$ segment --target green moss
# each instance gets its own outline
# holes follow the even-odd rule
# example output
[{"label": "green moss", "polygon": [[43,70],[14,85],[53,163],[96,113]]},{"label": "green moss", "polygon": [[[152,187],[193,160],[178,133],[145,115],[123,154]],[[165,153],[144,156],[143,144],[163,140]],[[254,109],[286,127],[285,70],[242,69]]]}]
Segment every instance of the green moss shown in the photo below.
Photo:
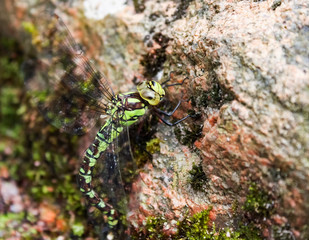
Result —
[{"label": "green moss", "polygon": [[[0,215],[0,239],[9,239],[17,232],[21,239],[25,240],[40,239],[44,236],[46,237],[46,235],[42,234],[42,230],[38,231],[39,227],[35,224],[40,221],[40,215],[32,215],[31,212],[21,212],[19,213],[9,213]],[[84,234],[85,230],[84,223],[80,222],[73,222],[72,227],[72,233],[75,237],[74,239],[78,239],[75,236],[80,237]],[[48,237],[55,240],[58,235],[59,237],[59,230],[61,229],[54,228],[53,233],[49,233]]]},{"label": "green moss", "polygon": [[[0,134],[7,137],[17,140],[20,138],[21,126],[22,128],[18,110],[19,108],[19,102],[20,92],[17,88],[11,87],[6,87],[4,86],[0,91],[0,112],[2,119],[0,123]],[[15,124],[18,123],[20,124]]]},{"label": "green moss", "polygon": [[140,147],[136,147],[133,149],[134,161],[136,162],[136,166],[139,167],[143,166],[145,163],[152,159],[151,155],[149,154],[148,153],[148,152],[144,150]]},{"label": "green moss", "polygon": [[259,188],[257,186],[255,183],[252,183],[249,188],[248,194],[247,195],[246,200],[242,208],[249,213],[252,217],[253,218],[260,218],[269,217],[271,214],[273,210],[273,202],[272,202],[270,197],[266,192]]},{"label": "green moss", "polygon": [[85,230],[83,224],[81,223],[74,223],[72,227],[73,234],[76,236],[80,237],[84,234]]},{"label": "green moss", "polygon": [[210,212],[212,209],[211,207],[207,209],[188,217],[183,220],[177,223],[177,233],[174,235],[168,235],[164,230],[164,226],[167,224],[166,219],[160,216],[158,217],[148,217],[145,226],[139,233],[135,233],[132,239],[144,239],[151,240],[155,239],[166,240],[259,240],[263,239],[259,235],[258,230],[254,225],[241,226],[236,232],[229,228],[221,229],[216,229],[215,225],[210,219]]},{"label": "green moss", "polygon": [[206,210],[204,210],[178,223],[178,233],[175,239],[198,240],[235,240],[239,240],[243,239],[241,236],[241,232],[237,232],[232,230],[228,228],[222,229],[217,230],[213,222],[212,226],[211,228],[210,219],[210,212],[212,209],[211,207]]},{"label": "green moss", "polygon": [[8,57],[3,57],[1,58],[0,59],[0,79],[3,81],[7,81],[11,79],[15,79],[16,83],[17,81],[20,82],[21,80],[21,76],[19,70],[19,63],[15,61],[11,61]]},{"label": "green moss", "polygon": [[29,22],[24,22],[26,21],[22,22],[22,26],[24,30],[30,34],[31,34],[32,37],[34,37],[38,36],[38,31],[36,27],[33,23]]},{"label": "green moss", "polygon": [[[74,171],[76,165],[68,164],[70,161],[68,155],[74,156],[74,149],[73,145],[76,145],[76,137],[68,136],[64,141],[63,136],[52,127],[51,127],[40,117],[35,119],[30,116],[35,116],[33,109],[26,104],[26,98],[22,98],[22,91],[16,86],[10,86],[9,82],[2,85],[0,96],[1,105],[0,110],[1,117],[0,126],[0,136],[1,140],[0,153],[0,158],[5,160],[0,164],[8,170],[11,179],[15,180],[23,187],[23,191],[31,196],[33,202],[42,200],[56,203],[63,206],[63,213],[69,217],[69,212],[73,211],[77,219],[83,215],[81,211],[80,193],[76,187],[76,180]],[[22,232],[22,239],[36,239],[40,234],[35,231],[35,227],[27,226],[38,222],[37,217],[30,216],[29,213],[23,212],[19,215],[13,214],[4,215],[2,212],[0,222],[5,222],[6,225],[2,234],[9,234],[11,223],[15,222],[14,224],[20,225],[20,232]],[[27,218],[28,225],[23,228],[24,217]],[[33,126],[30,131],[27,121]],[[27,119],[34,119],[35,123],[30,121]],[[41,129],[45,130],[43,135]],[[6,152],[10,153],[8,156]]]},{"label": "green moss", "polygon": [[146,151],[147,151],[151,154],[153,154],[160,151],[160,142],[163,142],[159,139],[157,138],[153,138],[155,139],[152,139],[146,143]]},{"label": "green moss", "polygon": [[7,214],[1,214],[0,217],[0,229],[3,229],[8,226],[9,223],[15,221],[21,221],[24,217],[24,213],[9,213]]},{"label": "green moss", "polygon": [[239,207],[239,203],[237,199],[233,201],[232,208],[233,213],[236,213]]},{"label": "green moss", "polygon": [[182,221],[178,222],[178,231],[177,236],[180,238],[191,240],[196,239],[194,240],[201,239],[207,239],[209,238],[205,238],[209,235],[209,231],[208,226],[210,220],[209,215],[209,214],[212,209],[210,206],[207,210],[204,210],[199,213],[196,214],[191,217],[187,218]]},{"label": "green moss", "polygon": [[207,184],[208,180],[205,174],[201,165],[198,166],[194,165],[193,164],[192,170],[189,171],[190,176],[188,180],[190,185],[191,185],[194,190],[199,191],[205,191],[205,189],[203,187]]},{"label": "green moss", "polygon": [[20,47],[17,41],[16,40],[6,36],[2,37],[0,32],[0,78],[1,88],[5,84],[16,87],[17,86],[21,87],[23,85],[22,82],[21,72],[19,67],[23,60],[23,55],[21,52]]},{"label": "green moss", "polygon": [[[25,93],[24,85],[20,67],[23,60],[24,53],[17,41],[6,36],[2,37],[4,33],[0,33],[0,150],[1,168],[8,170],[9,179],[17,184],[25,197],[27,203],[33,211],[26,209],[20,213],[10,213],[9,204],[0,209],[0,239],[8,239],[17,231],[22,239],[41,239],[47,236],[52,239],[56,239],[56,236],[71,236],[76,239],[73,235],[80,236],[83,232],[90,237],[94,235],[92,229],[87,224],[86,208],[81,205],[82,197],[77,187],[76,180],[76,169],[79,162],[77,152],[77,137],[63,133],[48,124],[29,100]],[[39,215],[31,215],[31,212],[39,211],[42,202],[46,203],[59,209],[64,223],[64,228],[53,227],[52,231],[48,229],[41,231],[35,231],[41,227],[37,225],[40,221]],[[23,25],[30,33],[35,34],[35,27],[25,22]],[[72,229],[75,221],[79,227]],[[39,97],[45,98],[44,94]]]},{"label": "green moss", "polygon": [[36,238],[38,235],[38,231],[32,226],[28,224],[25,220],[26,215],[23,211],[19,213],[15,213],[1,214],[0,217],[0,238],[3,239],[8,239],[12,237],[12,233],[17,231],[20,235],[21,239],[30,240]]},{"label": "green moss", "polygon": [[[59,148],[57,142],[53,143],[53,136],[49,139],[45,139],[45,141],[33,141],[30,149],[28,149],[32,157],[32,162],[30,164],[24,163],[23,173],[19,174],[20,179],[32,181],[30,189],[32,197],[38,201],[45,199],[49,199],[55,201],[61,200],[66,210],[69,211],[81,209],[80,200],[81,197],[76,185],[75,175],[73,174],[75,167],[74,165],[68,165],[69,159],[62,151],[64,149]],[[72,137],[68,142],[71,146],[75,144],[76,138]],[[57,147],[59,151],[55,150]]]},{"label": "green moss", "polygon": [[251,223],[247,225],[245,225],[241,223],[237,230],[237,232],[241,238],[241,239],[250,240],[262,240],[261,233],[259,229]]},{"label": "green moss", "polygon": [[162,217],[148,217],[146,221],[146,225],[145,227],[147,231],[146,238],[147,239],[165,239],[168,237],[163,233],[162,229],[163,231],[164,223],[167,221]]}]

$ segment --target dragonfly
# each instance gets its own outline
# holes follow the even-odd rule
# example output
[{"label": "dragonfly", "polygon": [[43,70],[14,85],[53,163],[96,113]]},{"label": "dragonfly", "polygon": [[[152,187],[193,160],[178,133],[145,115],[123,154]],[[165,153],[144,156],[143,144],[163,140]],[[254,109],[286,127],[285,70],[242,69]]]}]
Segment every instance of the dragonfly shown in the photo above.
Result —
[{"label": "dragonfly", "polygon": [[[128,239],[126,228],[119,219],[120,214],[116,206],[119,197],[124,195],[119,159],[121,155],[119,149],[126,140],[119,141],[128,137],[128,127],[135,123],[151,109],[166,125],[173,126],[192,116],[188,115],[172,123],[164,118],[164,116],[171,117],[181,104],[181,99],[171,112],[166,112],[156,107],[161,102],[165,95],[165,88],[176,85],[182,85],[185,79],[180,83],[167,85],[169,79],[162,83],[152,80],[142,82],[137,85],[137,91],[115,94],[109,82],[103,73],[96,69],[94,65],[86,56],[80,45],[76,43],[72,35],[63,21],[57,14],[52,14],[48,25],[44,26],[40,37],[37,41],[38,59],[27,61],[24,67],[24,74],[25,84],[43,115],[50,123],[66,132],[77,134],[83,134],[89,130],[100,117],[104,116],[106,120],[97,133],[93,142],[86,151],[82,159],[77,179],[79,184],[80,190],[90,204],[101,211],[104,216],[104,227],[102,227],[102,239]],[[95,176],[95,168],[101,168]],[[110,195],[114,195],[117,200],[113,201]],[[100,192],[95,189],[105,189]],[[100,177],[103,181],[97,181]]]}]

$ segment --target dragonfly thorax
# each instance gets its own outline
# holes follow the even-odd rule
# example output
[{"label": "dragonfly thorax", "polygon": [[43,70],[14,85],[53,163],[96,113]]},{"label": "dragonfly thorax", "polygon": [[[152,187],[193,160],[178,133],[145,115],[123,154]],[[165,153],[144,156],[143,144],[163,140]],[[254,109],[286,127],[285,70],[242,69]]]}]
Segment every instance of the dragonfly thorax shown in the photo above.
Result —
[{"label": "dragonfly thorax", "polygon": [[129,93],[125,93],[116,95],[106,111],[109,116],[111,116],[114,122],[119,122],[121,126],[122,125],[125,126],[129,126],[135,122],[142,116],[146,113],[148,104],[143,100],[138,92],[127,92]]},{"label": "dragonfly thorax", "polygon": [[142,99],[143,99],[149,103],[151,105],[155,105],[159,104],[159,103],[164,96],[165,94],[165,92],[161,85],[158,82],[154,81],[147,81],[140,83],[137,87],[137,89]]}]

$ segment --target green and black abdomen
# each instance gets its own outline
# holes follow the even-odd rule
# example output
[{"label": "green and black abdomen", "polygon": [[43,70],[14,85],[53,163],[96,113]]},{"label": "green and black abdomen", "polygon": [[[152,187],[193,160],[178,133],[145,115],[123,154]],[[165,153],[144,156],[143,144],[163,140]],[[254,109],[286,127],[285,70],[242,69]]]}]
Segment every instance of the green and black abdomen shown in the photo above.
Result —
[{"label": "green and black abdomen", "polygon": [[[114,105],[114,108],[110,109],[110,114],[111,116],[97,134],[94,141],[86,151],[80,168],[78,179],[81,191],[86,197],[90,204],[93,205],[108,215],[114,215],[114,210],[112,206],[104,201],[94,190],[94,186],[92,186],[93,171],[97,161],[105,161],[107,160],[102,158],[103,153],[107,150],[110,145],[123,131],[124,128],[136,122],[139,118],[145,114],[147,107],[141,98],[135,93],[130,93],[117,95]],[[109,219],[112,221],[115,219]],[[118,224],[115,221],[114,224]],[[112,226],[113,222],[110,223]]]},{"label": "green and black abdomen", "polygon": [[112,142],[114,139],[112,134],[108,134],[113,126],[110,120],[105,123],[105,124],[100,130],[97,134],[94,141],[86,151],[82,161],[79,173],[78,179],[80,187],[81,192],[86,196],[91,205],[95,206],[102,211],[109,212],[112,208],[111,206],[104,203],[104,202],[98,195],[94,190],[92,184],[92,178],[94,166],[101,155],[107,148]]}]

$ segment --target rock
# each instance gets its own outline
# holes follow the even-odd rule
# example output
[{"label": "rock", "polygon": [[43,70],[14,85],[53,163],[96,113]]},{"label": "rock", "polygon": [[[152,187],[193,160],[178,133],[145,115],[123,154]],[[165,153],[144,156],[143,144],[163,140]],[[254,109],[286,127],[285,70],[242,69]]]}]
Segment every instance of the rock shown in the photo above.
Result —
[{"label": "rock", "polygon": [[[143,182],[140,192],[136,193],[142,200],[139,208],[131,213],[133,224],[138,229],[149,215],[162,215],[171,222],[183,218],[189,209],[192,215],[199,206],[206,207],[212,205],[217,227],[237,228],[240,220],[246,224],[254,222],[269,239],[278,235],[276,228],[281,230],[281,235],[285,233],[299,239],[308,238],[309,206],[309,133],[309,4],[307,0],[291,1],[202,1],[198,0],[178,1],[162,1],[148,0],[138,7],[138,15],[131,5],[118,14],[96,21],[84,19],[78,14],[59,6],[64,16],[68,16],[67,24],[74,29],[75,24],[68,20],[84,21],[81,30],[80,40],[90,49],[90,57],[94,57],[104,64],[103,71],[113,82],[113,87],[122,91],[128,90],[132,85],[128,85],[134,75],[142,74],[146,77],[167,78],[170,72],[179,80],[189,77],[189,81],[184,85],[187,96],[192,95],[191,104],[185,106],[201,113],[201,118],[190,120],[179,129],[183,135],[185,129],[203,123],[203,128],[200,139],[196,140],[193,146],[198,147],[199,154],[177,142],[172,128],[160,127],[165,133],[158,132],[157,137],[163,137],[167,143],[161,144],[161,152],[154,155],[153,163],[146,165],[138,180]],[[205,192],[194,191],[187,179],[194,164],[200,164],[208,180]],[[182,88],[169,89],[170,96],[176,95]],[[34,19],[38,9],[31,8]],[[179,117],[187,115],[183,107]],[[254,209],[250,208],[252,201],[256,201]],[[17,14],[15,22],[22,21]],[[21,4],[21,0],[15,0],[16,4]],[[24,9],[30,8],[28,4]]]}]

